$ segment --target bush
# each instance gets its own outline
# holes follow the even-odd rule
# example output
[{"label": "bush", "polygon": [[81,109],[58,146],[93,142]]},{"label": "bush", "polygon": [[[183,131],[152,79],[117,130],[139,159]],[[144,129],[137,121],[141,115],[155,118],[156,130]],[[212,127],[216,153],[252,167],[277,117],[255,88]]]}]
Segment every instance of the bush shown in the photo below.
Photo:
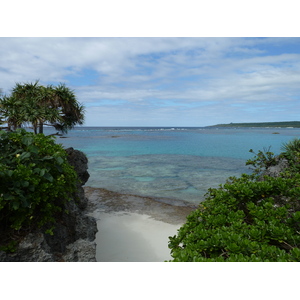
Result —
[{"label": "bush", "polygon": [[253,159],[249,159],[246,163],[246,165],[250,165],[252,167],[254,176],[260,174],[270,167],[276,165],[278,161],[274,155],[274,153],[270,151],[270,146],[268,149],[264,149],[264,151],[259,150],[258,153],[255,153],[252,148],[251,150],[250,148],[249,152],[255,154],[254,158]]},{"label": "bush", "polygon": [[[51,229],[55,222],[55,215],[63,210],[64,204],[75,190],[77,179],[77,175],[74,170],[67,161],[65,150],[59,145],[55,143],[53,137],[46,136],[27,132],[22,128],[14,132],[8,132],[0,131],[0,223],[2,236],[8,233],[12,236],[18,231],[31,230],[32,228],[41,227],[46,225],[46,232],[52,233]],[[5,245],[7,246],[11,240],[10,237]]]},{"label": "bush", "polygon": [[225,184],[216,189],[209,189],[206,200],[200,204],[198,208],[187,217],[187,221],[178,231],[177,235],[169,238],[169,246],[174,261],[194,261],[201,262],[214,261],[248,262],[257,261],[261,262],[270,261],[300,261],[300,207],[299,203],[300,195],[300,174],[296,169],[291,167],[281,173],[281,177],[262,176],[258,168],[265,169],[263,162],[273,165],[273,157],[269,152],[267,157],[260,152],[258,156],[247,163],[255,166],[255,174],[249,175],[243,174],[240,178],[230,177]]}]

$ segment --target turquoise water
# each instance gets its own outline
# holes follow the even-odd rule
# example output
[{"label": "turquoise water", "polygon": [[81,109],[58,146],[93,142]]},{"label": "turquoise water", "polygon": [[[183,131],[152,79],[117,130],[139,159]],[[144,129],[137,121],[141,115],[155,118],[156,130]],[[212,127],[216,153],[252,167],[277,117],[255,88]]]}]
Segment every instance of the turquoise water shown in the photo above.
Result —
[{"label": "turquoise water", "polygon": [[103,188],[118,192],[145,196],[183,200],[193,203],[198,203],[203,200],[208,187],[217,187],[230,176],[238,176],[242,173],[249,173],[249,168],[245,166],[246,160],[254,156],[248,151],[252,148],[255,152],[271,147],[270,150],[278,154],[283,143],[300,136],[300,129],[264,128],[260,129],[204,128],[129,128],[81,127],[70,131],[66,138],[57,138],[58,142],[67,147],[73,147],[82,151],[88,156],[90,178],[86,185]]}]

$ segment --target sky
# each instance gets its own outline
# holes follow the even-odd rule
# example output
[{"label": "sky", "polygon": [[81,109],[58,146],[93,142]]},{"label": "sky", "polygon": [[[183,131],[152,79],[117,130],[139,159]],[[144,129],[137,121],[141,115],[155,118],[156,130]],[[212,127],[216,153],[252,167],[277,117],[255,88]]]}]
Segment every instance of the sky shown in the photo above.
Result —
[{"label": "sky", "polygon": [[15,84],[39,81],[43,85],[64,83],[73,90],[78,100],[86,109],[85,126],[205,126],[223,123],[290,121],[299,120],[300,104],[300,45],[297,0],[286,0],[285,5],[269,0],[252,0],[250,6],[239,0],[212,0],[208,1],[190,0],[150,0],[113,0],[107,1],[85,0],[84,4],[80,1],[54,0],[45,8],[36,0],[12,0],[1,4],[2,13],[0,20],[0,88],[5,95],[9,95]]},{"label": "sky", "polygon": [[78,101],[86,107],[86,117],[85,126],[205,126],[223,123],[248,122],[289,121],[299,120],[300,106],[300,38],[278,37],[263,38],[247,37],[156,37],[40,37],[0,37],[0,87],[7,96],[15,84],[39,81],[42,85],[64,83],[75,92]]}]

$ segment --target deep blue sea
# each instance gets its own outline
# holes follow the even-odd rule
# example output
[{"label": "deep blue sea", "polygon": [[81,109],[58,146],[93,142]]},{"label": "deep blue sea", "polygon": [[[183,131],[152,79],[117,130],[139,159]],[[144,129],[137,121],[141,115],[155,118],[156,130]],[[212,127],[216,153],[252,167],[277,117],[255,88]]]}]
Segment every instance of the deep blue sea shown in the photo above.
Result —
[{"label": "deep blue sea", "polygon": [[270,148],[271,151],[279,155],[282,144],[300,136],[300,129],[288,128],[194,128],[133,127],[129,128],[121,127],[77,127],[62,138],[57,138],[57,141],[67,147],[72,147],[82,151],[88,156],[90,178],[86,185],[94,187],[104,188],[109,190],[127,194],[182,200],[197,204],[202,201],[209,187],[217,187],[230,176],[239,176],[243,173],[250,173],[249,167],[245,166],[246,160],[254,156],[248,151],[252,148],[255,152]]}]

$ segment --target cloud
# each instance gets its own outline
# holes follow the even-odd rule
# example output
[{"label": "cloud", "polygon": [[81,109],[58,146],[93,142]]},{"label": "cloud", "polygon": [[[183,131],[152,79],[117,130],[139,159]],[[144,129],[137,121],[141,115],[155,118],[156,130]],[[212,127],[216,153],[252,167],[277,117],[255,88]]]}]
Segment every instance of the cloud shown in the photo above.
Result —
[{"label": "cloud", "polygon": [[[64,82],[74,90],[80,102],[87,106],[87,124],[114,125],[113,121],[119,124],[137,124],[160,125],[178,123],[198,126],[238,119],[253,121],[274,113],[274,117],[293,118],[281,104],[293,110],[299,99],[300,59],[299,38],[113,38],[1,38],[0,49],[0,75],[2,79],[0,86],[6,94],[18,82],[31,82],[37,79],[43,84]],[[109,117],[103,117],[102,111]],[[97,119],[98,114],[103,118]]]}]

